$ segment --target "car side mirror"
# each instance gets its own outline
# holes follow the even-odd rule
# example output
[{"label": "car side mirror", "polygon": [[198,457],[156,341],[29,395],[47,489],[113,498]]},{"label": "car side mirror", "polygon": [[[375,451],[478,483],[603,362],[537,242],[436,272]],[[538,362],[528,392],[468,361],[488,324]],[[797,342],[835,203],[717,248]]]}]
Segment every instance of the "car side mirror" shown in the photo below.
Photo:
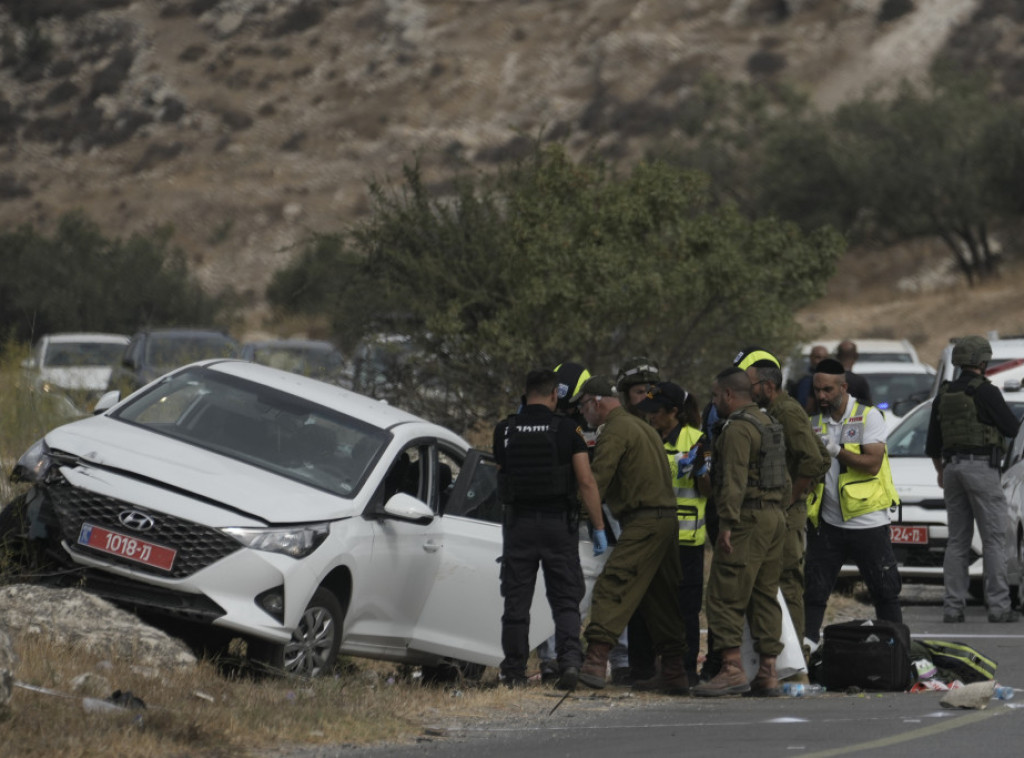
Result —
[{"label": "car side mirror", "polygon": [[120,399],[120,391],[116,390],[112,390],[103,394],[99,399],[93,409],[93,415],[97,415],[113,407]]},{"label": "car side mirror", "polygon": [[430,523],[434,517],[433,511],[425,504],[410,495],[403,493],[397,493],[388,500],[384,507],[384,511],[387,515],[400,520],[424,524]]}]

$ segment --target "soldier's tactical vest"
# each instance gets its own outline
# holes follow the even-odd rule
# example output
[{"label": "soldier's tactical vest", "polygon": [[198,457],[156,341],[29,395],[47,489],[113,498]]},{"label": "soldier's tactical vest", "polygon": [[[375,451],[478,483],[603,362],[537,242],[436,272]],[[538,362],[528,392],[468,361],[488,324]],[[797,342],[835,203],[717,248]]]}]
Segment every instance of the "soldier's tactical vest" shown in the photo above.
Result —
[{"label": "soldier's tactical vest", "polygon": [[675,442],[664,442],[673,479],[672,484],[677,505],[678,539],[680,545],[696,546],[703,545],[706,541],[706,498],[700,495],[697,489],[694,472],[702,467],[704,463],[702,455],[699,460],[685,461],[689,456],[695,453],[695,447],[702,435],[702,431],[691,426],[683,426]]},{"label": "soldier's tactical vest", "polygon": [[752,424],[759,430],[761,441],[758,459],[749,463],[747,489],[768,490],[781,490],[788,486],[788,475],[786,466],[784,430],[782,425],[766,414],[768,421],[744,410],[740,410],[730,415],[729,420],[740,419]]},{"label": "soldier's tactical vest", "polygon": [[531,424],[513,414],[508,417],[505,433],[505,462],[498,477],[499,496],[504,505],[557,510],[575,507],[577,495],[575,476],[571,464],[559,463],[557,444],[557,429],[561,419],[555,415],[547,423]]},{"label": "soldier's tactical vest", "polygon": [[[863,515],[899,505],[900,499],[893,484],[887,449],[883,453],[883,459],[878,473],[874,475],[841,464],[837,481],[839,505],[844,522]],[[842,443],[842,448],[860,455],[867,413],[880,412],[870,406],[855,403],[849,416],[844,420],[840,434],[841,440],[856,440]],[[825,483],[820,483],[808,496],[808,517],[814,526],[818,526]],[[818,414],[810,421],[820,436],[825,437],[827,423],[823,414]]]},{"label": "soldier's tactical vest", "polygon": [[988,382],[987,378],[979,375],[971,379],[964,390],[950,391],[948,382],[943,383],[938,395],[940,425],[944,450],[971,449],[989,447],[1004,448],[1004,438],[995,426],[982,423],[979,419],[974,397],[979,387]]}]

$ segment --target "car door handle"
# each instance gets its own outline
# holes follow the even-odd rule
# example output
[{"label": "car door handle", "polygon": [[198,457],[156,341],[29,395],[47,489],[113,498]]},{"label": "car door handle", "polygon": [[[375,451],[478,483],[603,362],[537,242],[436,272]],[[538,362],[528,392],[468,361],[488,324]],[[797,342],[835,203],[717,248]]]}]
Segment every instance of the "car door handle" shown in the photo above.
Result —
[{"label": "car door handle", "polygon": [[432,540],[429,540],[423,544],[423,549],[427,552],[431,553],[436,552],[443,547],[443,543],[436,542]]}]

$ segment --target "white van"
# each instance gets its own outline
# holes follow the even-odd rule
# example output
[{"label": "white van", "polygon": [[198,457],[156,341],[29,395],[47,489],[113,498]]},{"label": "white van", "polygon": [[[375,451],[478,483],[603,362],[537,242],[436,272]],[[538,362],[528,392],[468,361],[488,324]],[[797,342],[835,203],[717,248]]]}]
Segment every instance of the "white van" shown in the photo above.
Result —
[{"label": "white van", "polygon": [[[995,384],[1002,385],[998,375],[1014,367],[1024,365],[1024,337],[999,338],[997,333],[989,333],[988,338],[992,348],[992,355],[986,373]],[[953,338],[943,351],[937,366],[935,380],[931,393],[932,397],[936,395],[943,381],[952,380],[959,374],[958,368],[953,365],[951,360],[953,347],[959,338]]]}]

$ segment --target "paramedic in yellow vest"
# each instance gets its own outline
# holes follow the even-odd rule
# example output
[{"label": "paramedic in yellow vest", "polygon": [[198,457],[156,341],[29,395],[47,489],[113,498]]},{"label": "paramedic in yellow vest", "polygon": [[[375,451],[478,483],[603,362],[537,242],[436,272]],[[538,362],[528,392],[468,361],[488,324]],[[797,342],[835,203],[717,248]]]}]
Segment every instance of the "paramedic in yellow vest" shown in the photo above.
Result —
[{"label": "paramedic in yellow vest", "polygon": [[811,419],[812,428],[820,435],[832,460],[824,483],[807,507],[812,525],[808,537],[805,584],[805,636],[816,648],[828,600],[843,563],[854,563],[867,587],[878,619],[902,623],[900,602],[901,580],[890,538],[890,507],[899,502],[892,482],[886,449],[886,426],[881,410],[865,405],[849,395],[843,365],[832,358],[821,361],[814,372],[813,388],[820,412]]},{"label": "paramedic in yellow vest", "polygon": [[662,438],[669,462],[677,508],[679,550],[682,578],[679,588],[679,603],[685,626],[687,649],[684,665],[691,686],[698,684],[697,659],[700,644],[700,612],[703,600],[704,557],[706,537],[706,501],[711,485],[704,453],[705,438],[701,429],[700,409],[694,397],[676,383],[666,381],[658,383],[637,406]]},{"label": "paramedic in yellow vest", "polygon": [[787,525],[780,585],[794,627],[802,636],[804,629],[805,550],[807,521],[806,497],[813,487],[820,482],[829,469],[832,460],[820,438],[813,431],[806,412],[799,402],[782,389],[782,373],[779,361],[770,353],[758,350],[741,353],[737,358],[737,366],[745,369],[752,383],[754,401],[783,426],[786,446],[786,465],[792,484],[792,492],[786,499],[784,504]]}]

